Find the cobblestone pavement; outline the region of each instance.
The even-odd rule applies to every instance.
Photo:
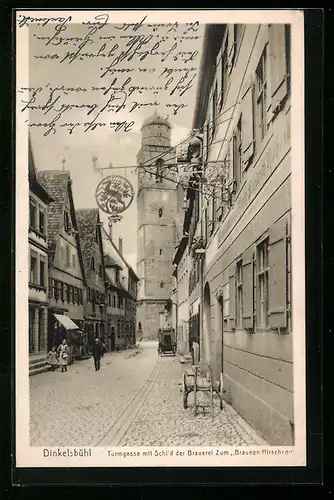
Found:
[[[68,367],[68,373],[49,372],[30,377],[30,437],[32,446],[139,446],[234,445],[259,445],[265,443],[250,426],[227,405],[220,412],[218,400],[215,404],[215,415],[193,414],[192,395],[189,395],[189,408],[185,410],[182,404],[182,397],[180,381],[186,365],[181,365],[177,356],[158,357],[156,342],[141,343],[139,348],[105,355],[101,362],[101,371],[94,372],[93,360],[79,361]]]

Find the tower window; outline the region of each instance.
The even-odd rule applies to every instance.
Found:
[[[162,249],[160,249],[159,252],[160,255],[162,255]]]
[[[160,207],[158,211],[159,217],[160,218],[161,218],[163,213],[163,209],[161,208]]]
[[[163,182],[162,172],[163,160],[160,158],[159,158],[156,163],[156,182],[159,183]]]
[[[164,288],[164,282],[160,282],[160,288]]]

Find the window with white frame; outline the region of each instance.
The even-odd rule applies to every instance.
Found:
[[[39,284],[44,287],[46,286],[46,262],[41,257],[40,259],[40,271],[39,280]]]
[[[269,238],[265,238],[257,247],[257,325],[260,327],[268,327],[269,320],[268,314],[269,310],[268,306],[269,304]]]
[[[263,51],[259,62],[256,71],[256,128],[257,132],[256,136],[259,142],[261,142],[265,136],[267,131],[268,122],[267,121],[267,104],[268,106],[267,98],[268,100],[267,91],[267,48],[265,47]]]
[[[36,222],[37,206],[35,202],[35,201],[30,198],[29,203],[29,224],[32,228],[36,229]]]
[[[236,285],[237,290],[236,297],[236,321],[237,327],[242,327],[243,317],[243,269],[242,260],[237,261],[236,270],[236,280],[237,278]]]
[[[34,284],[38,284],[38,264],[37,255],[35,252],[31,252],[30,255],[30,283]]]

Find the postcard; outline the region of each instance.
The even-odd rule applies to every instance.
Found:
[[[306,466],[304,175],[304,36],[303,13],[295,10],[15,10],[16,50],[16,467],[188,467]]]

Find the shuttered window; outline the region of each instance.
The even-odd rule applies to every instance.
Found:
[[[254,88],[251,84],[246,91],[242,99],[242,167],[243,171],[247,169],[249,165],[254,154],[254,124],[253,101]]]
[[[268,125],[267,110],[268,109],[267,102],[268,98],[267,93],[267,47],[265,47],[262,54],[256,70],[256,135],[259,146],[266,134]]]
[[[259,244],[257,248],[257,325],[263,328],[268,326],[268,322],[269,282],[269,260],[268,256],[269,252],[269,238],[267,238]]]
[[[241,126],[242,121],[240,116],[237,126],[236,130],[233,136],[233,177],[235,181],[236,189],[238,189],[241,183],[242,173],[242,144],[241,140],[242,134]]]
[[[283,218],[274,224],[270,230],[269,237],[270,248],[269,255],[269,324],[271,328],[287,328],[287,239],[286,228],[287,230],[286,220]]]
[[[243,260],[242,264],[243,270],[243,301],[242,322],[243,328],[248,329],[252,329],[254,325],[254,314],[253,316],[254,308],[254,279],[253,275],[254,271],[253,254],[253,250],[249,248],[243,255]]]
[[[269,26],[269,58],[271,81],[271,98],[272,112],[274,113],[278,111],[282,102],[288,93],[288,67],[286,53],[287,46],[286,41],[286,33],[287,35],[286,25],[282,24],[273,24]]]
[[[236,292],[235,279],[235,266],[236,265],[232,264],[229,271],[229,317],[230,325],[231,329],[235,329],[235,318],[236,314],[235,307],[235,296]]]
[[[222,108],[226,97],[227,89],[227,83],[228,61],[228,49],[227,42],[226,42],[223,48],[220,69],[221,76],[220,89],[220,98],[219,109],[221,109]]]
[[[235,56],[235,35],[234,24],[230,24],[232,25],[228,25],[228,74],[230,74],[232,70],[234,62]]]
[[[241,260],[237,262],[236,269],[236,323],[237,327],[241,328],[243,325],[243,265],[242,260]]]

